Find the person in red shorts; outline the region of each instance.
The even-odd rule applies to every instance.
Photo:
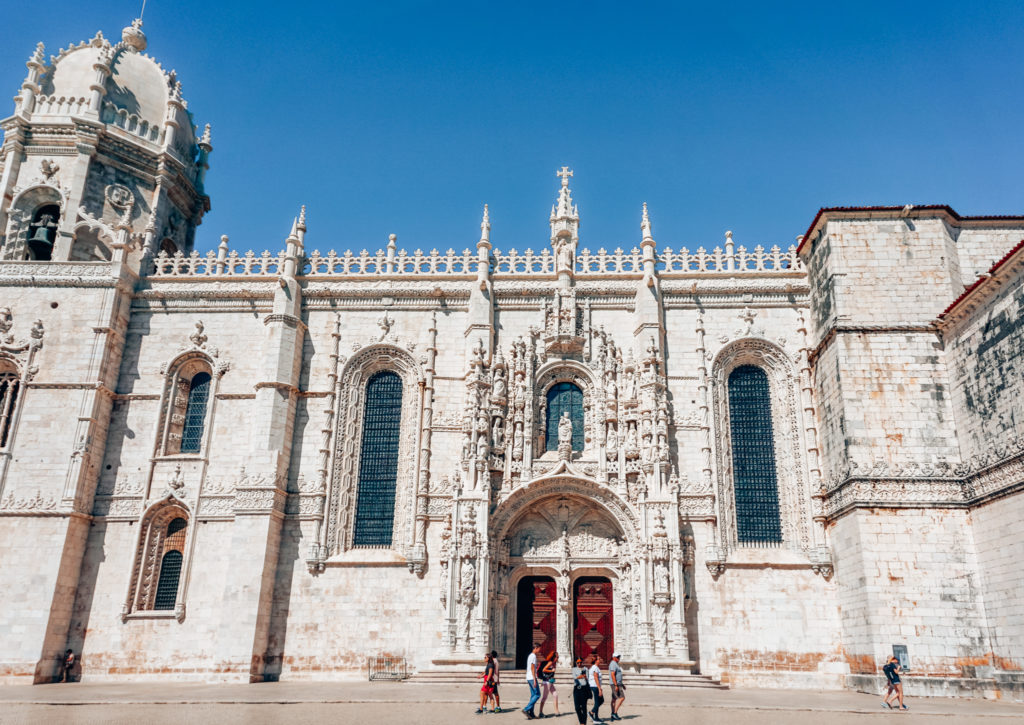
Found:
[[[480,704],[475,714],[481,714],[486,712],[486,704],[489,698],[492,702],[492,709],[495,690],[495,668],[494,659],[490,653],[484,655],[485,663],[485,670],[477,677],[483,679],[483,682],[480,693]]]

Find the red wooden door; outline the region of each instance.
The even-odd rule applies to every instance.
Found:
[[[556,618],[557,600],[557,588],[554,580],[549,577],[526,577],[520,580],[518,587],[518,608],[516,646],[516,668],[525,668],[527,659],[534,645],[540,645],[542,657],[556,648],[557,638]]]
[[[589,577],[578,580],[575,585],[574,638],[575,656],[584,658],[593,653],[601,657],[606,664],[614,651],[613,634],[613,595],[611,582],[604,578]]]
[[[534,584],[532,616],[532,645],[541,647],[540,658],[544,657],[556,648],[556,618],[557,596],[556,586],[553,580],[536,580]]]

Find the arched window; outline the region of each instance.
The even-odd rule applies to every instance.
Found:
[[[186,535],[187,521],[180,517],[172,520],[168,525],[163,547],[164,552],[161,561],[159,578],[153,605],[153,610],[173,610],[176,602],[183,559],[183,552]]]
[[[373,376],[367,383],[364,412],[358,490],[353,538],[353,547],[386,547],[391,545],[395,504],[403,387],[401,379],[395,372],[382,372]]]
[[[733,481],[738,543],[779,543],[782,539],[769,381],[763,369],[753,365],[742,365],[731,371],[728,380],[729,415],[733,466]]]
[[[572,451],[583,451],[584,434],[583,393],[574,383],[562,382],[554,385],[547,391],[546,430],[546,451],[554,451],[558,449],[558,428],[559,422],[564,412],[568,412],[572,423]]]
[[[51,260],[60,214],[60,207],[55,204],[48,204],[39,208],[34,214],[29,228],[28,249],[30,259],[39,260]]]
[[[200,453],[203,434],[211,377],[208,372],[199,372],[193,376],[190,382],[187,404],[182,432],[182,438],[180,452],[185,453]]]
[[[9,442],[12,423],[14,418],[20,382],[17,371],[0,368],[0,449],[5,448]]]

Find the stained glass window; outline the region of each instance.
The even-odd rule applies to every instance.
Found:
[[[402,403],[402,380],[394,372],[382,372],[372,377],[367,384],[364,412],[359,480],[353,541],[353,546],[391,546],[392,540]]]
[[[769,383],[766,373],[758,366],[747,365],[734,368],[728,379],[729,410],[733,468],[733,479],[738,538],[739,543],[774,543],[782,541]]]
[[[562,382],[554,385],[547,391],[546,450],[551,451],[558,450],[558,428],[559,422],[564,412],[568,412],[572,423],[572,451],[583,451],[584,435],[583,393],[574,383]]]
[[[201,448],[211,376],[205,372],[200,372],[193,376],[190,386],[180,449],[181,453],[199,453]]]

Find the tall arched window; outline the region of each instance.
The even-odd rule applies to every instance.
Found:
[[[558,424],[564,412],[568,412],[572,423],[572,451],[583,451],[584,434],[583,393],[574,383],[562,382],[554,385],[547,392],[546,451],[558,450]]]
[[[753,365],[742,365],[731,371],[728,380],[729,414],[733,465],[733,481],[738,543],[779,543],[782,539],[769,381],[763,369]]]
[[[5,448],[10,440],[11,428],[13,422],[19,390],[20,381],[16,370],[5,369],[0,366],[0,449]]]
[[[386,547],[391,545],[394,517],[403,389],[401,378],[395,372],[380,372],[367,382],[363,423],[358,490],[353,538],[353,547]]]
[[[166,535],[163,544],[163,551],[158,582],[153,606],[153,610],[173,610],[176,602],[183,559],[183,552],[186,535],[187,521],[180,517],[172,520],[168,525]]]
[[[193,376],[190,382],[187,404],[182,432],[182,439],[180,451],[184,453],[196,453],[200,452],[204,428],[207,404],[211,379],[211,375],[206,372],[199,372]]]

